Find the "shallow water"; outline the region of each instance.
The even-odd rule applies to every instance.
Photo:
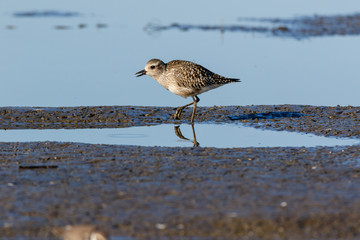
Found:
[[[184,59],[194,61],[218,73],[229,77],[240,78],[243,82],[225,86],[200,96],[199,106],[268,104],[353,105],[358,105],[359,101],[357,90],[360,86],[357,76],[360,51],[358,47],[359,36],[343,36],[316,38],[300,41],[293,39],[286,39],[266,37],[260,34],[229,32],[222,34],[218,32],[172,31],[162,32],[158,34],[148,34],[143,28],[150,22],[166,25],[175,22],[194,24],[226,25],[237,24],[240,18],[265,18],[270,17],[289,18],[299,16],[312,16],[316,14],[352,14],[360,8],[360,1],[351,0],[346,2],[336,1],[300,1],[296,3],[280,0],[269,2],[264,0],[253,2],[229,1],[225,2],[184,1],[174,9],[174,5],[163,0],[154,5],[148,1],[127,2],[111,1],[105,3],[82,1],[63,1],[59,2],[39,1],[36,7],[24,0],[22,1],[0,3],[0,33],[1,37],[0,52],[0,75],[4,90],[0,96],[1,106],[63,106],[118,105],[179,106],[189,102],[166,91],[150,77],[135,78],[134,73],[142,69],[148,59],[156,57],[168,61],[174,59]],[[61,13],[78,13],[78,16],[66,17],[15,17],[16,12],[36,11],[57,11]]]
[[[60,142],[71,142],[97,144],[131,145],[150,146],[183,147],[191,147],[197,144],[202,147],[218,147],[222,148],[245,147],[303,147],[350,145],[358,144],[360,143],[357,139],[340,138],[316,136],[317,135],[282,131],[265,130],[230,124],[223,125],[211,124],[197,124],[194,126],[196,142],[191,125],[180,125],[164,124],[162,125],[125,128],[82,129],[57,129],[35,130],[0,130],[0,142],[7,142],[53,141]]]

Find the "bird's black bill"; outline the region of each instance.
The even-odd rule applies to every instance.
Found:
[[[140,77],[141,76],[146,75],[146,71],[144,70],[142,70],[136,73],[136,77]]]

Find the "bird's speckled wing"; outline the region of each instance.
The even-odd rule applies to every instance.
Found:
[[[227,78],[220,75],[216,74],[205,68],[200,65],[196,64],[192,62],[180,60],[175,60],[167,63],[166,69],[167,73],[172,75],[177,79],[177,83],[179,87],[191,88],[196,89],[200,89],[207,86],[216,85],[221,85],[233,82],[238,82],[238,79]]]

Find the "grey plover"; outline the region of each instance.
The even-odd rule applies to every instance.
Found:
[[[194,104],[191,119],[191,123],[193,123],[197,104],[200,100],[197,95],[221,86],[228,83],[234,82],[238,82],[241,80],[234,78],[227,78],[214,73],[198,64],[189,61],[179,60],[175,60],[165,63],[158,59],[151,59],[145,64],[145,69],[136,73],[136,78],[144,75],[148,75],[154,78],[162,86],[173,93],[185,98],[191,96],[193,100],[193,102],[180,107],[175,111],[174,119],[179,120],[183,109]]]

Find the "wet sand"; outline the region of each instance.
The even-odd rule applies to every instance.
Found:
[[[131,236],[141,239],[157,239],[162,237],[191,239],[195,237],[207,239],[223,238],[264,239],[357,239],[360,234],[360,192],[358,188],[360,181],[360,146],[303,148],[174,148],[80,144],[76,143],[33,142],[29,143],[1,143],[0,164],[0,231],[3,237],[51,237],[53,228],[70,224],[94,224],[107,231],[113,236]],[[281,106],[257,106],[199,107],[196,124],[207,123],[233,123],[271,129],[303,132],[326,136],[334,136],[358,138],[360,131],[360,107],[323,107],[285,105]],[[112,106],[108,107],[38,108],[0,108],[0,129],[51,128],[81,128],[126,127],[180,122],[171,118],[175,108],[157,107]],[[263,119],[251,118],[256,113],[281,112],[299,112],[304,116]],[[183,112],[183,122],[189,122],[191,108]],[[230,116],[250,116],[243,120],[231,120]]]

